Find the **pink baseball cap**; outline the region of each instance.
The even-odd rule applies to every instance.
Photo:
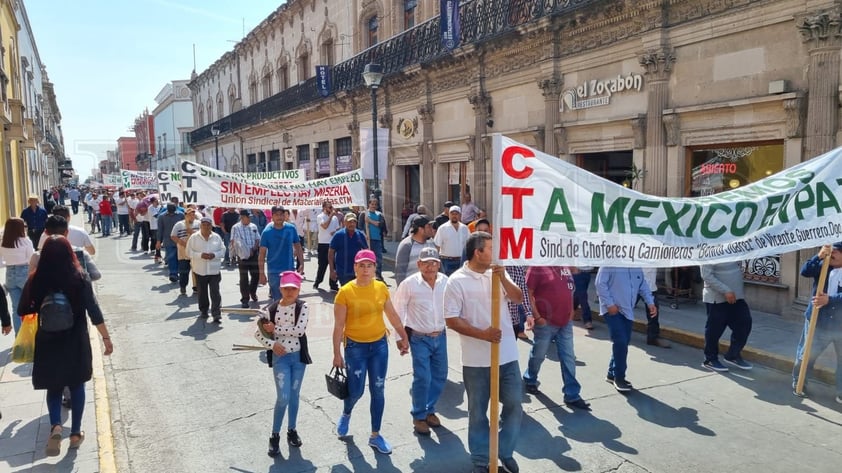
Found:
[[[377,263],[376,254],[371,250],[363,249],[356,254],[354,262],[357,263],[364,261],[368,261],[373,263]]]
[[[298,273],[294,271],[286,271],[280,274],[280,287],[293,287],[300,288],[302,280],[302,276]]]

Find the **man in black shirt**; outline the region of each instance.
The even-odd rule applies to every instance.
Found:
[[[231,228],[240,221],[240,216],[236,209],[232,207],[233,208],[228,208],[221,218],[222,224],[223,240],[225,247],[225,253],[223,263],[229,266],[231,265],[231,260],[229,256],[230,236]]]
[[[444,203],[443,209],[441,213],[435,217],[434,222],[434,227],[436,230],[440,226],[446,223],[450,220],[449,211],[450,207],[454,205],[452,201],[449,200]]]

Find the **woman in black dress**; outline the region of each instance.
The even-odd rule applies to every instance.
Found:
[[[59,455],[62,436],[61,405],[63,389],[69,387],[71,395],[71,415],[70,448],[78,448],[84,439],[84,434],[81,430],[82,417],[85,403],[85,382],[92,378],[92,351],[85,317],[86,313],[101,335],[105,348],[104,355],[111,355],[113,347],[91,284],[84,276],[80,265],[68,240],[61,235],[52,235],[44,244],[37,268],[25,284],[18,308],[20,314],[38,313],[46,296],[61,291],[69,300],[73,315],[73,325],[67,330],[54,332],[37,330],[32,378],[34,389],[47,389],[47,401],[51,430],[46,449],[46,456]]]

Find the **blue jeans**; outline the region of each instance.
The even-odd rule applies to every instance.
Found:
[[[85,403],[86,394],[84,382],[78,385],[70,387],[71,413],[71,434],[77,434],[81,432],[81,426]],[[62,424],[62,407],[61,403],[64,390],[64,387],[47,390],[46,399],[50,423],[51,426]]]
[[[349,395],[344,401],[343,414],[350,415],[355,405],[362,396],[365,388],[366,374],[369,378],[369,393],[371,397],[370,405],[371,423],[371,432],[380,432],[385,403],[384,389],[388,362],[388,341],[385,336],[378,341],[366,343],[354,341],[346,338],[344,354],[348,378]]]
[[[178,277],[178,266],[177,247],[174,245],[170,246],[165,246],[165,260],[168,268],[169,278]]]
[[[223,261],[225,262],[229,262],[230,260],[229,256],[230,236],[230,232],[223,232],[222,234],[223,244],[224,242],[225,251]]]
[[[533,328],[534,336],[534,342],[531,350],[527,369],[522,377],[527,385],[538,385],[538,374],[552,341],[555,340],[556,350],[560,363],[563,385],[562,390],[565,402],[571,402],[581,399],[580,393],[581,387],[575,376],[575,364],[574,341],[572,322],[568,322],[564,327],[560,327],[548,324],[542,325],[535,324]]]
[[[409,337],[410,350],[413,368],[413,381],[411,387],[411,395],[412,399],[411,412],[413,419],[424,420],[427,416],[436,412],[435,407],[446,381],[448,369],[447,346],[446,332],[443,332],[435,338],[423,335],[413,335]]]
[[[382,276],[383,244],[381,240],[370,239],[370,249],[375,253],[377,262],[376,265],[376,276],[382,280]]]
[[[289,429],[296,429],[301,386],[305,371],[306,365],[300,361],[300,352],[294,352],[279,356],[273,354],[273,372],[277,396],[275,401],[272,433],[279,433],[285,413],[288,409],[289,415],[287,424]]]
[[[807,368],[808,375],[812,370],[817,359],[828,346],[832,343],[836,354],[836,367],[835,372],[836,390],[837,396],[842,396],[842,330],[824,330],[817,327],[815,331]],[[809,320],[805,319],[805,323],[796,353],[795,364],[793,370],[793,386],[796,385],[800,371],[804,353],[804,347],[809,326]]]
[[[591,272],[580,272],[573,275],[575,287],[574,294],[574,309],[580,306],[582,313],[582,321],[585,323],[592,322],[592,317],[591,310],[588,299],[588,288],[590,284],[591,276]]]
[[[445,275],[450,276],[454,272],[460,268],[462,263],[461,259],[455,259],[441,258],[441,270]]]
[[[11,304],[9,312],[12,316],[12,323],[16,335],[19,331],[22,323],[20,316],[25,314],[18,314],[17,309],[21,296],[22,290],[28,278],[29,264],[22,265],[6,266],[6,277],[5,288],[11,300]]]
[[[112,224],[112,216],[102,215],[101,214],[102,228],[102,235],[105,236],[110,236]]]
[[[267,271],[267,283],[269,286],[270,292],[270,296],[273,301],[281,300],[280,281],[280,273],[271,271]]]
[[[463,367],[463,380],[467,396],[469,420],[468,431],[468,445],[471,456],[471,460],[474,465],[487,466],[489,462],[489,421],[487,413],[490,399],[490,367]],[[523,388],[517,360],[499,366],[499,397],[502,407],[500,418],[499,445],[498,453],[500,458],[511,458],[521,429]]]
[[[628,346],[630,342],[633,324],[632,320],[627,319],[623,314],[618,313],[614,315],[604,314],[603,316],[609,328],[610,335],[612,342],[612,356],[609,363],[608,372],[608,376],[617,379],[626,379]]]

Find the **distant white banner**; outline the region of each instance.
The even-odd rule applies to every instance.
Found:
[[[180,180],[185,203],[199,203],[211,206],[217,206],[251,208],[270,208],[274,206],[283,206],[290,209],[301,209],[320,208],[325,201],[329,201],[337,207],[364,206],[366,202],[366,192],[361,170],[355,170],[350,172],[316,180],[281,184],[245,179],[243,173],[227,173],[189,161],[181,161]]]
[[[122,187],[125,189],[135,189],[152,190],[157,189],[157,184],[155,174],[154,172],[146,171],[129,170],[121,169]]]
[[[122,178],[120,174],[103,174],[103,186],[119,187],[123,186],[122,185]]]
[[[510,265],[624,266],[633,267],[672,267],[750,259],[819,246],[842,240],[842,147],[740,188],[704,197],[681,198],[646,195],[613,183],[566,162],[499,135],[493,135],[493,182],[496,201],[493,221],[496,233],[495,244],[500,263]]]
[[[372,128],[360,128],[360,146],[362,161],[362,170],[364,179],[374,179],[373,141],[372,132]],[[387,170],[389,147],[389,136],[390,130],[386,128],[377,128],[378,154],[378,176],[379,180],[383,181],[388,179]]]

